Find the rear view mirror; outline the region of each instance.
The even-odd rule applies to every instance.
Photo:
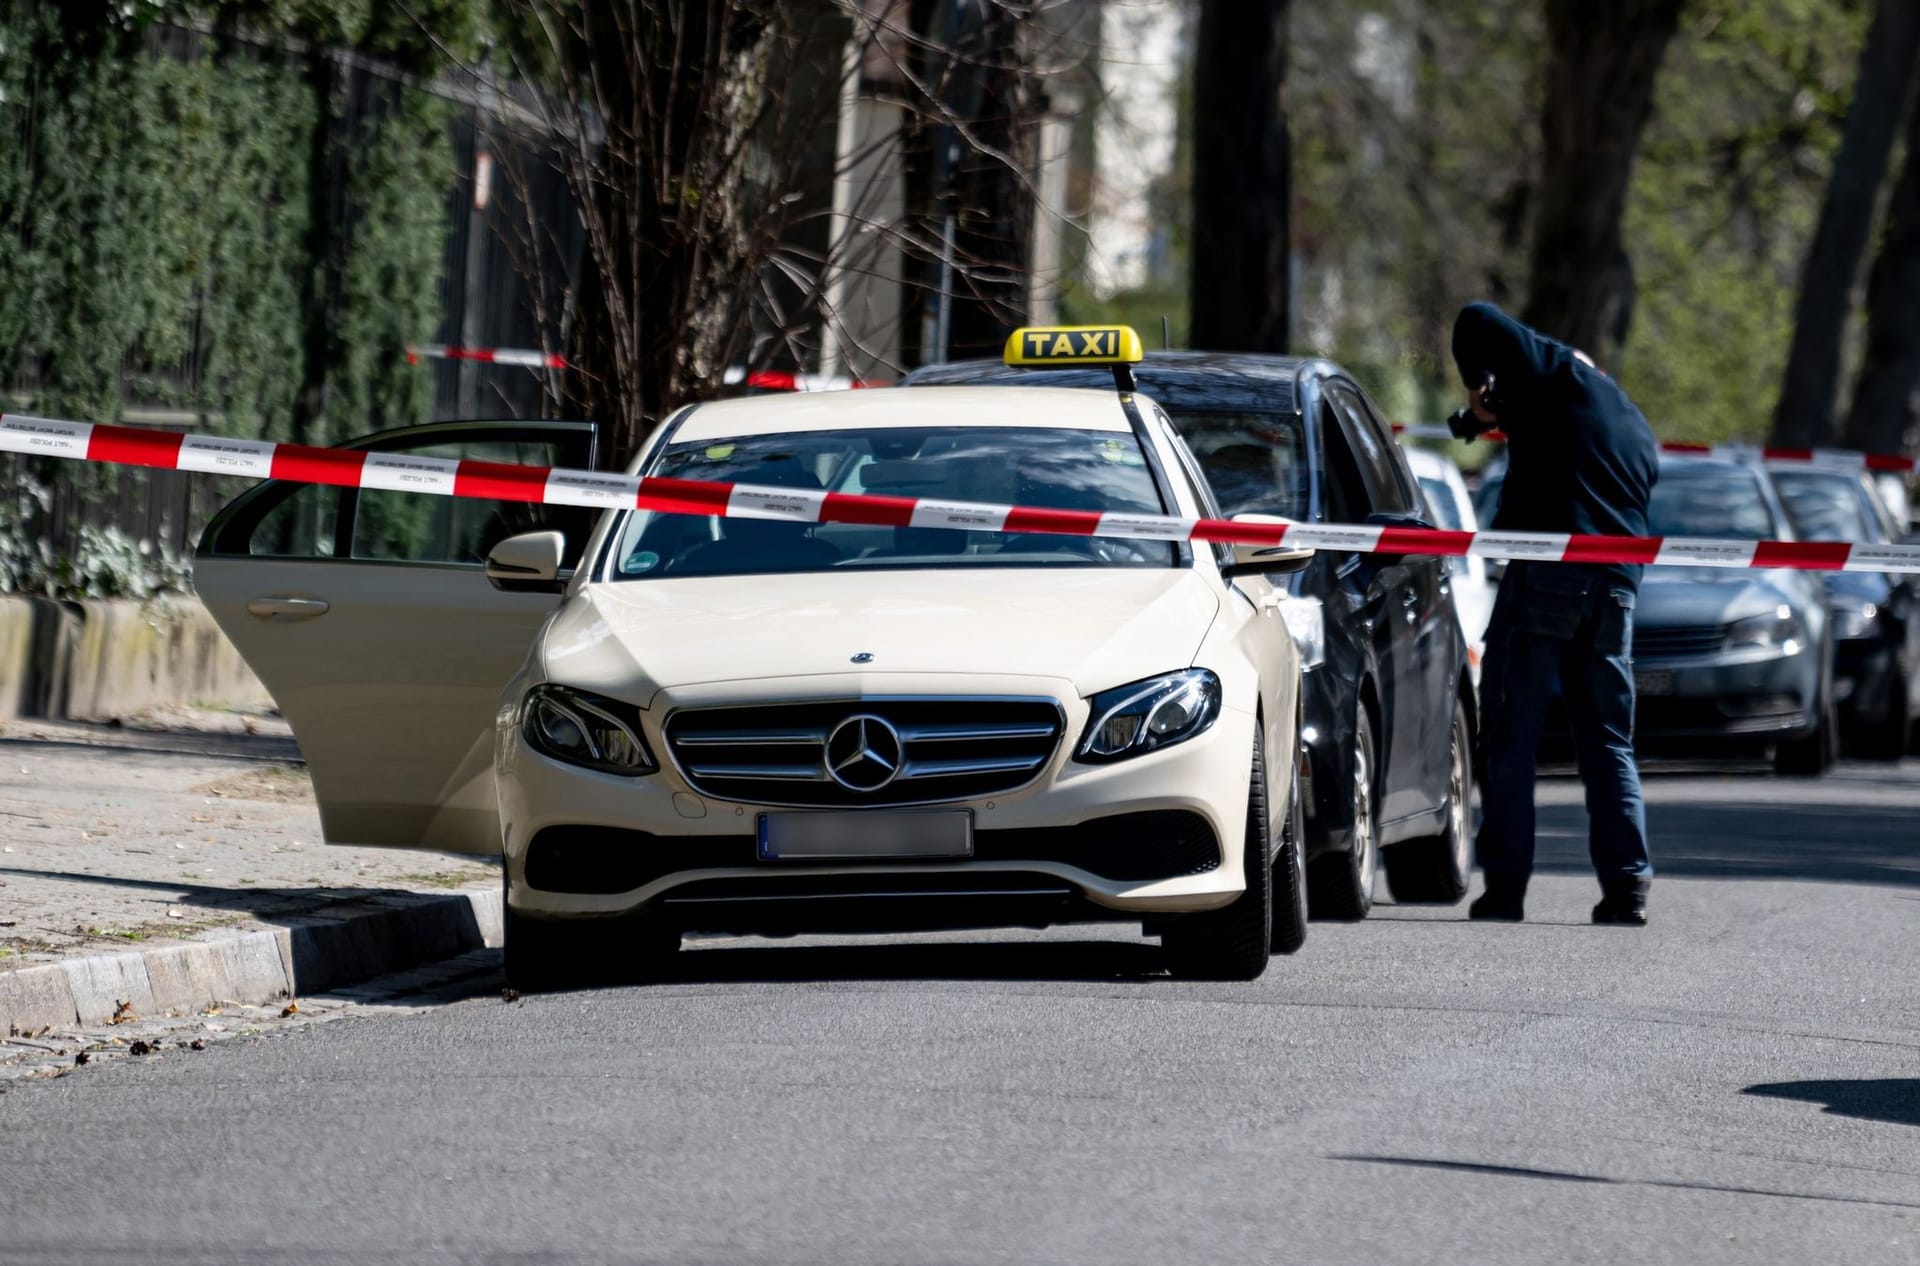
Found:
[[[499,542],[489,553],[485,570],[488,579],[496,589],[508,592],[561,592],[566,584],[559,575],[564,557],[565,537],[561,532],[548,530],[515,535]]]
[[[1234,560],[1222,568],[1223,577],[1230,579],[1246,575],[1276,575],[1296,573],[1305,569],[1312,561],[1315,551],[1282,545],[1236,544],[1231,545]],[[1248,524],[1287,525],[1293,521],[1283,517],[1254,513],[1243,513],[1231,516],[1231,522]]]

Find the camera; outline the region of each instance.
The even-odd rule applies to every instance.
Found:
[[[1470,405],[1454,411],[1446,420],[1449,432],[1455,438],[1465,442],[1470,442],[1479,436],[1495,428],[1497,424],[1480,421]],[[1495,391],[1495,376],[1489,371],[1484,374],[1480,390],[1480,406],[1490,412],[1497,412],[1499,407]]]
[[[1475,415],[1470,407],[1463,407],[1450,414],[1445,421],[1451,435],[1458,440],[1469,442],[1493,428],[1491,424],[1481,422]]]

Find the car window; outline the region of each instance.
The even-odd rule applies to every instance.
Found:
[[[1323,397],[1319,407],[1318,419],[1324,462],[1323,500],[1326,520],[1337,523],[1359,523],[1374,509],[1369,490],[1361,474],[1360,464],[1347,438],[1346,429],[1331,402]]]
[[[1376,511],[1403,514],[1414,513],[1418,507],[1417,496],[1410,477],[1404,469],[1396,446],[1388,433],[1355,392],[1340,383],[1329,384],[1327,391],[1341,417],[1371,504]]]
[[[1303,424],[1296,415],[1257,413],[1178,410],[1171,412],[1172,425],[1194,455],[1221,514],[1264,513],[1305,521],[1310,515],[1310,477]]]
[[[1182,441],[1166,413],[1156,408],[1154,416],[1164,439],[1177,456],[1177,477],[1201,515],[1208,518],[1228,518],[1218,503],[1189,446]],[[1230,544],[1213,542],[1212,547],[1217,563],[1224,568],[1233,561],[1233,550]]]
[[[1427,508],[1436,526],[1446,530],[1457,531],[1462,529],[1464,520],[1452,487],[1443,479],[1419,475],[1417,481]],[[1462,554],[1446,557],[1445,565],[1452,574],[1460,576],[1468,575],[1473,561]]]
[[[652,457],[646,475],[760,485],[815,493],[854,485],[871,494],[1064,510],[1162,515],[1168,513],[1138,438],[1131,433],[1036,427],[913,427],[754,435],[674,442]],[[633,512],[621,525],[609,566],[610,580],[641,580],[687,576],[798,573],[860,567],[1073,566],[1175,566],[1183,556],[1173,542],[1032,532],[1002,532],[872,524],[816,523],[785,519],[675,515]]]
[[[462,497],[427,496],[394,490],[362,489],[355,496],[350,556],[358,560],[483,565],[490,550],[507,537],[533,531],[560,530],[567,538],[566,558],[574,558],[583,544],[596,512],[587,508]],[[412,456],[462,459],[533,466],[550,466],[557,460],[554,444],[535,440],[468,440],[408,449]]]
[[[1870,542],[1879,540],[1879,534],[1869,521],[1856,477],[1814,472],[1784,471],[1773,473],[1774,484],[1799,537],[1806,540]]]
[[[257,524],[247,542],[247,554],[258,557],[299,558],[329,558],[335,555],[343,496],[347,490],[336,486],[314,484],[302,487],[275,505]]]
[[[209,525],[197,550],[204,556],[319,559],[482,565],[487,551],[506,535],[533,530],[561,530],[567,541],[565,559],[576,559],[599,512],[594,509],[268,480],[234,499]],[[593,462],[593,428],[574,422],[478,422],[434,424],[367,437],[368,453],[450,460],[466,459],[541,467],[588,468]]]
[[[1721,537],[1739,539],[1770,539],[1777,535],[1775,519],[1755,471],[1718,464],[1669,463],[1662,466],[1648,508],[1649,536]]]

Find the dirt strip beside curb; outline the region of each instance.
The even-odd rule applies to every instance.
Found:
[[[390,892],[281,927],[210,936],[205,940],[152,947],[132,952],[90,955],[0,972],[0,1024],[22,1033],[48,1025],[102,1024],[125,1002],[137,1014],[195,1010],[221,1002],[256,1004],[347,987],[503,942],[501,896],[497,886],[439,894]]]

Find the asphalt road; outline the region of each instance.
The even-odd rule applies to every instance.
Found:
[[[1650,793],[1660,878],[1650,929],[1591,928],[1577,786],[1552,784],[1543,797],[1543,874],[1525,926],[1473,926],[1458,911],[1383,907],[1364,925],[1315,925],[1305,950],[1244,987],[1177,984],[1158,974],[1158,949],[1118,931],[694,945],[675,984],[502,1001],[490,968],[454,1003],[90,1070],[0,1095],[0,1261],[878,1263],[1920,1262],[1920,767],[1850,766],[1820,783],[1741,777],[1657,779]]]

